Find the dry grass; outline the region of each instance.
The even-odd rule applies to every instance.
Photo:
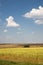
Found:
[[[4,48],[0,49],[0,59],[5,60],[9,60],[19,62],[28,62],[41,64],[43,63],[43,47],[39,47],[37,48]]]

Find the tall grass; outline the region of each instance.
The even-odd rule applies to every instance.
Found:
[[[0,65],[43,65],[43,64],[34,64],[30,63],[26,62],[28,63],[24,62],[14,62],[10,61],[0,60]]]
[[[40,48],[9,48],[3,49],[5,48],[1,49],[0,50],[0,59],[3,60],[8,60],[16,62],[24,62],[28,63],[26,62],[30,63],[41,64],[43,64],[43,47],[38,47]]]

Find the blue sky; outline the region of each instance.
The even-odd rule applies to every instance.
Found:
[[[0,43],[43,43],[43,0],[0,0]]]

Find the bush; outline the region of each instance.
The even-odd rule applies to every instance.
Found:
[[[28,45],[24,45],[24,47],[31,47]]]

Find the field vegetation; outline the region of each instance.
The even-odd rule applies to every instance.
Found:
[[[10,65],[18,65],[19,64],[19,65],[43,65],[43,47],[37,47],[37,48],[2,48],[0,49],[0,61],[2,61],[0,62],[1,65],[2,65],[1,62],[3,63],[5,63],[4,65],[8,65],[6,64],[7,62],[11,63]],[[3,61],[6,60],[6,63],[4,62]],[[16,63],[14,64],[14,63]],[[11,63],[12,62],[12,63]],[[9,65],[9,64],[8,64]]]

